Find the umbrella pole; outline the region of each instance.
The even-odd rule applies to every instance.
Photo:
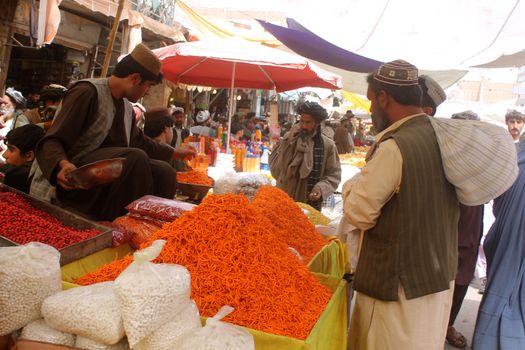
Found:
[[[230,153],[230,144],[231,128],[233,112],[234,92],[235,73],[236,69],[236,62],[233,62],[232,76],[231,83],[231,88],[229,96],[228,121],[228,127],[226,151],[228,153]]]

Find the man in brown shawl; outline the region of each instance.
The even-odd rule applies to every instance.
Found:
[[[326,110],[317,103],[306,102],[297,109],[301,119],[283,138],[276,146],[270,156],[270,168],[272,175],[277,180],[277,187],[288,193],[295,201],[307,203],[317,209],[321,209],[322,201],[332,194],[339,184],[341,177],[341,171],[340,162],[334,142],[329,138],[323,135],[321,131],[321,124],[328,116]]]

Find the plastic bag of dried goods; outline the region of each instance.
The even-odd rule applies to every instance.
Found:
[[[218,195],[230,193],[237,193],[237,185],[239,176],[237,172],[231,171],[227,171],[220,177],[215,180],[215,184],[213,189],[213,193]]]
[[[231,306],[223,306],[214,317],[207,319],[206,324],[204,327],[193,332],[189,332],[182,336],[182,344],[176,349],[181,350],[254,350],[255,348],[253,336],[247,331],[241,328],[225,322],[219,321],[234,310]]]
[[[122,339],[121,341],[117,343],[112,345],[108,345],[95,341],[91,339],[80,336],[77,336],[75,344],[75,348],[87,350],[129,350],[130,348],[126,338]]]
[[[158,197],[150,195],[146,195],[130,203],[126,208],[128,212],[150,217],[154,219],[170,222],[174,221],[184,212],[192,210],[196,205],[185,202]]]
[[[10,247],[0,247],[0,336],[8,334],[23,327],[32,321],[41,318],[41,309],[42,303],[45,299],[61,290],[60,255],[59,251],[52,247],[41,243],[32,242],[25,245]]]
[[[181,311],[173,316],[169,322],[140,341],[133,349],[136,350],[168,350],[177,349],[181,340],[181,336],[186,333],[202,328],[198,309],[195,303],[192,301]]]
[[[263,175],[255,174],[240,174],[237,182],[237,186],[236,193],[241,193],[245,194],[249,199],[253,198],[260,187],[266,185],[272,185],[268,178],[264,177]]]
[[[114,344],[118,342],[125,336],[119,304],[114,291],[114,282],[103,282],[87,286],[79,287],[63,291],[47,298],[42,305],[42,314],[47,324],[58,330],[75,334],[92,339],[105,344]]]
[[[148,222],[149,223],[153,224],[159,227],[159,228],[163,227],[164,224],[168,223],[168,221],[158,220],[160,219],[152,218],[152,217],[136,213],[131,212],[126,215],[135,219]]]
[[[38,341],[61,345],[70,346],[75,346],[75,336],[72,334],[59,331],[51,327],[45,323],[44,319],[40,319],[35,321],[34,321],[24,327],[20,335],[20,339]]]
[[[151,262],[159,255],[166,241],[157,239],[151,246],[133,254],[134,261],[123,271],[115,281],[115,289],[121,309],[124,326],[129,343],[132,348],[141,340],[166,323],[189,303],[191,284],[189,272],[185,267],[173,264],[156,264]]]
[[[112,231],[112,245],[113,247],[117,247],[123,244],[125,244],[130,243],[132,238],[133,234],[122,226],[116,224],[111,222],[105,221],[101,221],[96,223],[103,225],[111,229]]]
[[[113,222],[115,224],[123,227],[127,230],[132,233],[131,242],[131,246],[136,249],[139,249],[140,245],[147,240],[155,232],[160,229],[160,227],[147,221],[141,220],[134,218],[129,215],[125,215],[115,219]]]

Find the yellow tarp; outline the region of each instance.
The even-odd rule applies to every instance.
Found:
[[[201,15],[196,12],[180,0],[176,3],[201,34],[208,39],[223,38],[238,37],[248,41],[262,44],[273,47],[281,46],[282,44],[270,34],[266,32],[257,33],[239,28],[227,30],[223,27],[213,23]]]
[[[368,112],[370,111],[370,101],[354,93],[344,90],[342,90],[341,93],[344,99],[348,100],[357,110],[357,108],[365,111]]]
[[[346,350],[346,339],[347,319],[346,315],[347,303],[347,283],[339,277],[330,276],[325,274],[312,272],[320,281],[324,285],[334,291],[332,298],[306,340],[301,340],[267,333],[246,328],[254,337],[256,350]],[[77,287],[71,282],[76,278],[84,275],[114,260],[120,258],[133,251],[127,244],[116,248],[108,248],[61,267],[63,289]],[[335,262],[328,265],[326,256],[333,254],[338,250],[336,242],[332,242],[323,249],[323,253],[319,255],[319,262],[314,263],[315,267],[337,266]],[[339,270],[335,267],[327,269],[337,275]]]
[[[348,272],[348,265],[347,251],[345,245],[335,238],[330,241],[331,242],[320,250],[311,260],[308,265],[309,270],[312,272],[319,273],[338,278],[342,278],[345,273]]]

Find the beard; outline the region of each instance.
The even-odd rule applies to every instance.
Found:
[[[300,134],[301,138],[305,139],[306,138],[312,137],[315,132],[316,129],[310,130],[312,131],[304,129],[300,129]]]
[[[373,126],[376,132],[379,133],[381,132],[390,126],[390,123],[385,112],[383,110],[379,109],[373,114],[372,115],[372,120]]]
[[[15,110],[14,106],[9,106],[3,105],[5,106],[0,107],[0,114],[5,121],[12,119],[14,116]]]

